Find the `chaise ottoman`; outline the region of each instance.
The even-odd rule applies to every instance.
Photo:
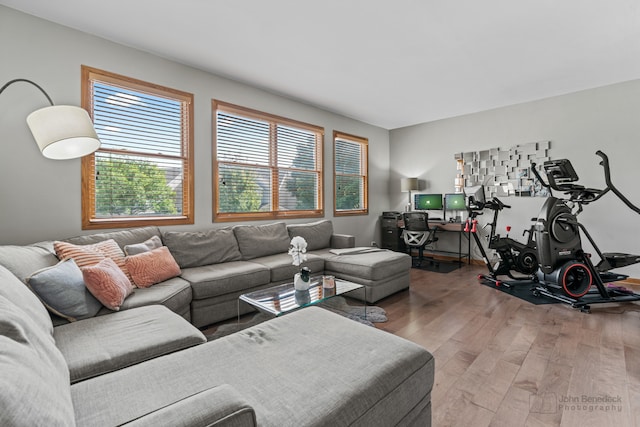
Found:
[[[325,274],[333,275],[338,278],[350,281],[364,285],[366,289],[366,296],[356,290],[349,295],[365,300],[369,303],[373,303],[396,292],[409,288],[410,281],[411,257],[407,254],[376,248],[354,248],[350,250],[338,251],[328,251],[324,253],[325,263]]]

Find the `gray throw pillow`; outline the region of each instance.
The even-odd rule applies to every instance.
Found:
[[[248,260],[264,256],[285,253],[288,251],[290,244],[290,238],[287,232],[286,224],[282,222],[258,226],[244,225],[238,225],[233,228],[243,259]]]
[[[95,316],[103,305],[89,292],[85,285],[82,272],[73,259],[68,259],[50,267],[42,269],[32,274],[26,281],[29,286],[51,312],[70,321],[74,321]]]
[[[124,250],[125,255],[129,256],[151,251],[152,250],[159,248],[163,246],[163,244],[159,236],[153,236],[144,242],[135,244],[125,245]]]
[[[195,267],[241,260],[241,256],[235,236],[231,228],[222,228],[204,231],[194,232],[178,232],[170,231],[162,233],[162,239],[178,264],[181,268]]]
[[[298,224],[291,224],[287,226],[288,231],[290,238],[297,236],[303,237],[307,243],[307,250],[310,251],[322,249],[330,247],[333,230],[332,222],[329,220],[323,220],[312,223]]]

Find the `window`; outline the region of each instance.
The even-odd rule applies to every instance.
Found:
[[[214,221],[228,221],[282,218],[318,217],[324,216],[322,184],[323,180],[322,153],[324,130],[320,127],[213,100],[212,107],[214,117],[213,148],[214,169],[213,198]]]
[[[334,216],[368,214],[368,139],[334,131]]]
[[[193,224],[193,95],[172,89],[84,66],[82,70],[82,86],[83,106],[91,115],[101,143],[100,149],[93,154],[82,158],[82,229],[184,224]]]

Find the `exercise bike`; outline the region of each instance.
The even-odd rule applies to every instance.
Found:
[[[518,283],[532,283],[535,279],[534,274],[538,268],[536,245],[534,237],[533,227],[523,232],[523,236],[528,233],[527,243],[522,243],[508,237],[509,227],[507,227],[507,236],[503,237],[496,233],[499,212],[510,207],[494,196],[490,201],[485,201],[484,185],[470,194],[468,204],[469,218],[465,227],[465,232],[471,232],[489,271],[489,275],[479,275],[478,280],[509,288]],[[493,265],[489,262],[486,252],[477,234],[477,216],[482,215],[485,208],[494,211],[492,222],[484,226],[490,228],[488,239],[488,248],[495,251],[500,259]],[[507,276],[513,281],[502,280],[499,276]],[[514,272],[521,274],[516,276]]]
[[[538,284],[532,289],[535,296],[543,295],[565,303],[584,312],[590,312],[590,304],[618,302],[627,302],[640,300],[640,295],[620,286],[605,285],[605,283],[623,280],[629,276],[608,271],[640,262],[640,256],[615,252],[609,253],[601,252],[586,228],[577,219],[577,215],[582,212],[583,206],[598,200],[610,191],[620,198],[626,206],[640,214],[640,209],[631,203],[611,182],[608,157],[600,150],[595,153],[602,159],[600,164],[604,169],[606,188],[602,190],[587,188],[573,183],[579,178],[568,159],[546,161],[543,166],[547,179],[546,183],[532,164],[532,171],[543,186],[549,189],[551,196],[547,198],[534,225],[539,267],[537,274]],[[593,264],[590,254],[584,252],[581,243],[581,233],[588,239],[600,259],[597,265]],[[553,196],[553,189],[564,193],[569,197],[563,200]]]

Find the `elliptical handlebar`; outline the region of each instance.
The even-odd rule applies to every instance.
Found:
[[[539,173],[536,167],[536,163],[535,162],[531,162],[531,170],[537,179],[543,187],[548,189],[549,190],[549,194],[552,194],[552,190],[550,184],[544,181],[544,180]]]
[[[605,182],[607,187],[596,199],[602,197],[609,189],[617,196],[622,200],[625,205],[640,215],[640,209],[628,200],[613,184],[611,180],[609,163],[608,156],[599,149],[595,154],[599,156],[603,160],[599,163],[604,167]]]

